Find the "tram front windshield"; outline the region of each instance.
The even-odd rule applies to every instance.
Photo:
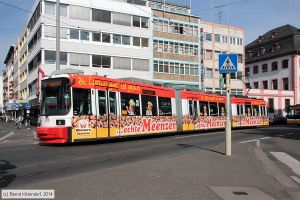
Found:
[[[65,115],[69,113],[71,107],[70,88],[70,83],[68,78],[55,78],[53,79],[43,80],[41,86],[41,115],[48,116],[61,115]]]
[[[288,113],[287,118],[292,119],[300,119],[300,110],[298,109],[290,109]]]

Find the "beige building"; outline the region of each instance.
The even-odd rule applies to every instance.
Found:
[[[245,84],[244,68],[245,64],[244,59],[244,46],[245,30],[242,28],[215,23],[203,21],[201,21],[202,42],[203,52],[202,51],[203,59],[203,66],[202,70],[203,78],[203,90],[206,92],[225,94],[225,89],[221,87],[220,80],[220,75],[218,72],[218,58],[219,54],[223,53],[227,53],[238,54],[238,73],[232,74],[231,78],[231,86],[233,95],[245,95]]]

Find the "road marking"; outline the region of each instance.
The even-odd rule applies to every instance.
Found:
[[[296,182],[299,184],[300,184],[300,179],[296,176],[290,176],[290,178],[291,178]]]
[[[290,168],[292,169],[292,171],[298,175],[300,175],[300,162],[294,158],[283,152],[271,152],[271,154],[279,160]]]
[[[258,140],[264,140],[272,138],[270,137],[263,137],[265,138],[260,138],[249,140],[244,141],[240,142],[237,142],[241,144],[247,143],[254,142]]]
[[[217,133],[208,133],[204,134],[200,134],[194,135],[182,136],[176,137],[176,139],[185,138],[195,137],[200,136],[214,135],[219,134]]]
[[[0,138],[0,142],[15,134],[14,132],[11,132],[6,135]]]

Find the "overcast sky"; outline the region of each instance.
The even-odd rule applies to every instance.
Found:
[[[211,0],[192,0],[193,14],[201,16],[203,20],[225,23],[227,23],[227,9],[228,11],[228,23],[231,25],[242,27],[246,29],[246,44],[252,41],[269,30],[286,24],[290,24],[299,28],[300,28],[300,0]],[[28,13],[0,4],[0,11],[1,15],[0,22],[0,60],[2,64],[0,67],[1,69],[4,65],[3,63],[10,45],[14,44],[21,31],[24,30],[25,25],[28,15]],[[30,11],[34,1],[35,0],[0,0],[0,1],[12,4]],[[231,5],[213,9],[212,13],[210,9],[212,3],[213,7],[229,3],[233,3]],[[174,2],[187,5],[189,4],[189,0],[171,0]]]

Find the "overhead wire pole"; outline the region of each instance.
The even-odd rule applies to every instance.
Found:
[[[60,70],[60,0],[56,0],[56,70]]]
[[[232,125],[231,122],[231,88],[230,77],[230,73],[227,73],[226,76],[226,126],[225,130],[226,138],[226,146],[225,153],[226,151],[226,156],[231,156],[232,148],[232,144],[231,125]],[[227,0],[227,4],[226,9],[227,13],[226,14],[226,21],[228,28],[228,36],[227,40],[229,41],[230,33],[229,35],[229,31],[228,12],[228,0]]]

